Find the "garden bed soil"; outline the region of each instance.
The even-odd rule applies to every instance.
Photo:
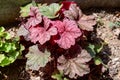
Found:
[[[102,75],[99,69],[101,69],[101,65],[97,66],[94,66],[94,70],[88,75],[82,76],[84,77],[77,79],[80,80],[113,80],[120,80],[120,54],[119,56],[120,50],[120,26],[118,27],[116,27],[110,28],[110,22],[113,22],[120,21],[120,9],[105,10],[103,9],[90,9],[86,11],[83,11],[84,13],[94,15],[99,23],[99,24],[95,26],[94,32],[90,35],[94,42],[95,41],[98,42],[96,41],[102,40],[106,42],[107,44],[107,46],[105,46],[101,53],[109,55],[107,56],[102,56],[103,63],[104,61],[109,69],[105,69],[105,71]],[[26,71],[25,69],[25,65],[26,59],[22,59],[24,60],[17,60],[12,64],[9,66],[2,68],[0,68],[0,80],[52,80],[49,75],[52,71],[53,69],[52,65],[54,64],[49,63],[49,68],[47,65],[46,68],[42,68],[38,71]],[[14,36],[15,36],[18,29],[18,27],[10,27],[12,28],[8,29],[8,32]],[[42,78],[41,76],[44,74],[47,74]],[[48,72],[49,74],[46,73]],[[42,71],[44,72],[41,72]]]

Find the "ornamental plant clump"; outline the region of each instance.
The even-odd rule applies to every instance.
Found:
[[[14,39],[12,38],[11,37],[9,33],[5,32],[5,31],[4,27],[0,27],[0,66],[3,67],[8,65],[12,63],[21,55],[23,50],[24,50],[24,46],[23,45],[19,43],[19,39],[15,38]]]
[[[61,71],[65,74],[63,75],[68,75],[69,78],[77,78],[78,76],[82,76],[90,72],[89,65],[86,63],[89,62],[91,59],[91,57],[89,53],[84,49],[87,45],[86,44],[88,33],[91,33],[89,32],[93,31],[93,26],[96,24],[94,16],[88,16],[82,13],[82,12],[75,2],[65,1],[60,4],[54,3],[53,3],[49,5],[45,4],[34,3],[34,5],[31,3],[26,6],[22,7],[20,13],[21,13],[20,17],[22,18],[21,28],[26,31],[27,34],[22,34],[21,32],[21,36],[23,36],[26,41],[30,41],[35,44],[29,48],[29,51],[27,55],[26,53],[27,63],[27,69],[38,70],[39,70],[40,67],[45,67],[47,64],[48,63],[52,61],[55,61],[56,65],[54,68],[56,67],[61,73]]]

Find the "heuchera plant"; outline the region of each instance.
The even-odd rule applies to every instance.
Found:
[[[56,67],[66,75],[69,75],[70,78],[77,78],[78,76],[82,76],[85,74],[89,73],[90,70],[88,65],[85,63],[91,60],[91,58],[89,54],[84,48],[86,45],[80,45],[85,43],[84,42],[86,39],[87,41],[87,33],[93,31],[93,26],[96,24],[94,16],[90,16],[84,15],[80,9],[75,2],[65,1],[60,4],[54,3],[53,3],[49,5],[45,4],[40,4],[36,3],[36,6],[31,4],[21,8],[21,12],[20,10],[21,16],[19,17],[23,18],[21,27],[22,25],[27,31],[27,35],[22,35],[25,39],[30,41],[35,44],[33,46],[29,48],[29,51],[27,55],[26,56],[28,60],[27,61],[27,69],[39,70],[39,67],[44,67],[48,62],[52,61],[57,60],[57,65]]]

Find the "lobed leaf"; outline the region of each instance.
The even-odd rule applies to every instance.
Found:
[[[0,27],[0,33],[5,31],[4,27]]]
[[[58,31],[60,35],[60,39],[59,40],[55,40],[55,41],[60,47],[64,49],[68,49],[73,45],[75,45],[75,39],[81,36],[82,34],[81,30],[79,29],[75,21],[67,19],[64,19],[63,22],[55,21],[53,25],[56,26],[59,31]]]
[[[87,16],[82,14],[82,12],[79,7],[75,4],[71,4],[69,8],[69,10],[66,10],[63,12],[65,17],[70,18],[68,19],[76,20],[80,28],[80,29],[88,31],[93,31],[93,27],[96,23],[95,18],[94,16]]]
[[[0,27],[0,66],[2,66],[3,67],[8,65],[14,62],[22,52],[23,49],[25,49],[21,47],[24,47],[20,44],[19,43],[19,39],[14,39],[16,38],[12,39],[14,38],[11,39],[11,37],[9,33],[5,32],[5,31],[4,27]]]
[[[59,16],[60,15],[56,13],[60,10],[60,9],[62,6],[56,3],[53,3],[49,5],[48,6],[44,4],[44,5],[39,6],[40,11],[42,15],[46,16],[48,18],[55,18]]]
[[[18,52],[20,51],[14,51],[14,52],[7,54],[9,55],[9,59],[10,63],[12,63],[16,60],[20,53]]]
[[[31,42],[36,43],[37,41],[42,45],[48,41],[50,40],[51,36],[53,36],[57,34],[57,28],[53,26],[52,27],[50,26],[51,22],[51,20],[45,17],[43,17],[44,23],[44,27],[40,26],[42,25],[35,26],[37,27],[32,27],[29,29],[30,35],[28,36],[31,40]]]
[[[91,56],[94,60],[94,62],[97,66],[98,65],[102,63],[103,65],[103,63],[101,59],[97,54],[100,53],[101,49],[102,50],[105,43],[100,44],[102,45],[98,44],[94,45],[90,44],[89,45],[87,49],[87,50]]]
[[[5,59],[5,55],[4,54],[0,54],[0,63]]]
[[[92,58],[94,58],[96,54],[95,49],[94,51],[95,47],[95,46],[91,44],[89,44],[87,48],[87,50],[90,54]]]
[[[63,55],[58,58],[58,65],[57,66],[58,70],[63,71],[65,75],[67,75],[71,78],[77,78],[79,76],[84,76],[82,75],[86,74],[90,72],[89,66],[85,63],[91,60],[91,56],[89,54],[86,50],[82,50],[82,51],[77,57],[72,59],[67,59],[69,60],[65,59],[65,57]]]
[[[32,3],[29,4],[20,8],[21,9],[20,12],[20,17],[28,17],[30,12],[30,8],[32,5]]]
[[[32,27],[34,27],[38,25],[38,24],[42,22],[42,17],[40,12],[39,11],[38,7],[36,7],[32,6],[31,8],[30,6],[30,10],[29,14],[30,18],[28,18],[26,24],[24,24],[25,28],[28,29]]]
[[[69,10],[66,10],[63,12],[65,17],[70,18],[68,19],[76,20],[80,17],[82,16],[82,12],[78,6],[76,5],[78,4],[71,4],[69,8]]]
[[[5,66],[9,65],[11,62],[8,57],[3,58],[5,59],[0,63],[0,66],[4,67]]]
[[[37,45],[33,45],[35,46],[31,46],[29,49],[29,51],[27,55],[26,56],[27,58],[26,69],[39,70],[40,67],[43,67],[49,62],[50,52],[49,53],[46,49],[45,52],[42,52],[39,50]]]
[[[12,36],[8,33],[4,33],[5,40],[6,39],[10,39],[11,37]]]
[[[93,31],[93,27],[96,23],[95,18],[94,16],[88,16],[84,15],[80,17],[78,21],[78,26],[79,24],[80,29],[88,31]]]

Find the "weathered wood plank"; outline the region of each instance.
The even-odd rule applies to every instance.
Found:
[[[24,5],[32,1],[30,0],[0,0],[0,25],[8,24],[14,22],[15,22],[15,20],[19,15],[19,9],[20,11],[19,7],[22,5]],[[91,7],[99,7],[114,8],[119,7],[120,9],[120,0],[68,0],[71,1],[75,1],[79,4],[82,9],[87,9]],[[47,3],[45,2],[49,3],[63,1],[61,0],[36,0],[36,1],[44,3]]]
[[[20,8],[18,8],[22,5],[24,5],[32,1],[30,0],[0,0],[0,25],[2,25],[14,22],[17,17],[19,16],[19,12]]]

